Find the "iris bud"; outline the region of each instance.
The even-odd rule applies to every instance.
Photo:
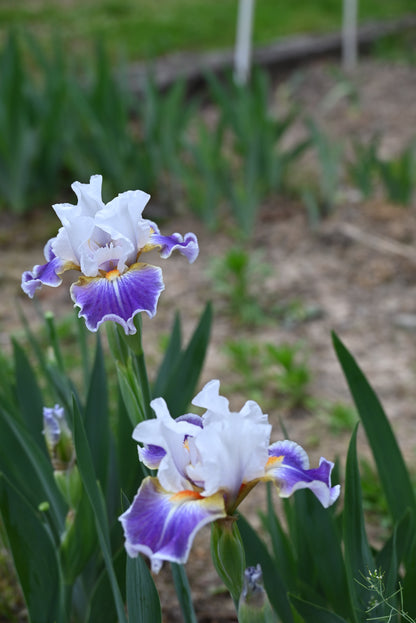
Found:
[[[244,549],[240,533],[234,516],[228,516],[223,519],[219,519],[212,524],[211,541],[211,553],[214,565],[218,574],[229,591],[235,603],[237,604],[243,587],[243,578],[245,566],[245,556]]]
[[[239,623],[277,623],[277,618],[273,611],[264,588],[263,584],[261,567],[258,563],[257,566],[248,567],[244,573],[244,584],[239,603],[238,612],[238,619]]]

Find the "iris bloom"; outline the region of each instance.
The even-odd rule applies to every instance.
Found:
[[[219,381],[213,380],[207,384],[193,400],[193,404],[206,410],[202,417],[190,413],[173,420],[162,397],[151,402],[157,418],[138,423],[132,437],[143,444],[139,449],[139,458],[149,469],[158,469],[157,476],[144,478],[131,506],[120,518],[125,534],[125,547],[130,556],[135,557],[140,552],[150,557],[153,571],[158,571],[164,560],[181,563],[186,562],[195,534],[204,525],[232,514],[238,505],[259,481],[274,481],[281,497],[288,497],[296,490],[306,488],[311,489],[324,507],[328,507],[338,498],[340,486],[331,486],[332,463],[322,458],[317,469],[309,469],[308,455],[297,443],[286,440],[270,444],[271,427],[256,401],[248,401],[239,412],[230,412],[228,400],[219,394]]]
[[[32,298],[36,290],[43,285],[55,287],[62,283],[61,275],[68,270],[75,269],[81,273],[79,280],[71,285],[71,296],[76,306],[80,307],[79,316],[84,317],[88,330],[95,331],[104,320],[111,320],[121,324],[128,335],[137,332],[132,319],[138,313],[144,311],[152,317],[156,312],[158,298],[164,287],[161,268],[140,262],[142,253],[158,249],[162,258],[168,258],[173,250],[177,250],[193,262],[198,254],[198,243],[194,233],[188,233],[183,237],[177,233],[167,236],[161,235],[155,223],[142,217],[142,211],[151,196],[140,190],[123,192],[106,204],[101,199],[102,175],[93,175],[87,185],[76,181],[72,187],[78,199],[77,205],[56,203],[53,207],[62,224],[56,237],[49,240],[44,248],[45,264],[34,266],[33,271],[26,271],[22,277],[22,290]]]

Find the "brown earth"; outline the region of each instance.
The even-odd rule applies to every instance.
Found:
[[[368,202],[361,201],[356,191],[346,185],[341,190],[338,205],[331,215],[312,231],[302,205],[282,198],[269,203],[261,210],[249,251],[262,250],[262,260],[273,269],[262,281],[260,300],[266,312],[278,303],[300,301],[303,308],[318,310],[309,320],[288,323],[277,317],[252,328],[238,326],[228,314],[224,302],[214,290],[208,268],[213,259],[222,256],[232,243],[228,224],[215,233],[207,232],[200,222],[189,216],[174,217],[163,225],[163,231],[196,231],[200,244],[200,257],[191,267],[179,256],[162,263],[166,290],[160,298],[158,315],[152,320],[144,320],[145,343],[150,352],[150,361],[155,363],[160,353],[154,346],[160,333],[168,332],[176,307],[181,311],[185,334],[189,336],[207,300],[213,300],[215,313],[212,340],[201,383],[216,377],[225,385],[230,382],[230,364],[222,347],[227,339],[241,340],[245,339],[274,344],[304,342],[313,379],[308,393],[319,400],[319,408],[288,410],[270,395],[270,387],[264,389],[275,438],[280,436],[278,416],[282,414],[288,434],[304,446],[314,463],[322,453],[328,460],[339,456],[342,464],[347,451],[349,432],[332,432],[328,403],[351,403],[346,384],[332,348],[330,333],[334,329],[355,356],[377,392],[389,416],[408,464],[415,464],[416,428],[415,422],[416,266],[416,204],[406,208],[388,203],[379,196]],[[416,124],[416,75],[414,67],[365,60],[349,80],[357,94],[356,100],[343,96],[332,67],[325,63],[315,64],[304,70],[293,96],[337,139],[344,142],[350,137],[368,138],[378,130],[382,135],[382,154],[389,155],[401,150],[413,137]],[[0,251],[2,296],[0,302],[0,344],[7,347],[11,333],[20,327],[15,305],[16,296],[28,315],[33,315],[33,304],[20,293],[20,272],[42,261],[42,245],[56,230],[56,220],[38,213],[22,223],[3,217],[1,222]],[[231,600],[218,590],[220,586],[208,554],[209,530],[205,529],[197,537],[187,566],[199,623],[235,621]],[[156,580],[161,591],[166,623],[181,620],[167,565]],[[45,289],[40,296],[44,309],[52,308],[58,316],[66,313],[71,305],[67,288]],[[265,492],[260,487],[247,499],[243,509],[258,526],[256,510],[265,504]],[[236,392],[230,400],[235,410],[253,396]],[[282,99],[288,83],[279,85],[276,94]],[[360,437],[360,453],[366,454],[365,440]]]

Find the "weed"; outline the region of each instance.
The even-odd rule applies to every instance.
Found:
[[[404,609],[403,596],[403,589],[400,582],[398,589],[391,594],[387,594],[385,583],[385,572],[380,569],[369,570],[368,575],[364,577],[364,582],[357,582],[372,593],[372,597],[366,610],[366,621],[383,621],[389,623],[396,621],[399,616],[400,620],[409,623],[415,623],[415,619],[410,616]],[[376,611],[381,606],[383,606],[383,613],[379,617]],[[384,614],[387,608],[388,614]]]

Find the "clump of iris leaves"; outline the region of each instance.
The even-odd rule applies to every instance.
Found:
[[[139,93],[131,93],[126,69],[115,71],[105,48],[99,44],[83,68],[72,66],[59,41],[47,50],[29,35],[11,34],[0,51],[0,209],[20,214],[43,205],[49,206],[69,183],[99,171],[107,181],[109,193],[131,188],[141,188],[149,192],[161,207],[192,210],[214,228],[228,213],[246,235],[252,230],[259,206],[273,196],[284,194],[297,197],[305,206],[312,224],[325,215],[338,203],[343,182],[356,187],[365,198],[382,188],[389,199],[402,204],[410,204],[415,184],[415,152],[413,141],[400,153],[388,160],[379,158],[378,135],[366,142],[354,141],[347,157],[342,146],[332,141],[312,119],[303,119],[302,110],[292,101],[277,103],[276,112],[270,109],[272,89],[266,72],[256,71],[248,88],[236,86],[230,76],[221,79],[207,74],[204,95],[188,93],[185,83],[179,82],[161,93],[149,76]],[[348,77],[339,75],[337,84],[324,101],[325,107],[342,95],[355,105],[360,96]],[[313,151],[316,166],[307,179],[299,179],[299,161],[306,151]],[[289,130],[300,121],[303,125],[302,137],[294,142],[287,139]],[[216,114],[200,115],[201,108],[208,103],[214,104]]]

